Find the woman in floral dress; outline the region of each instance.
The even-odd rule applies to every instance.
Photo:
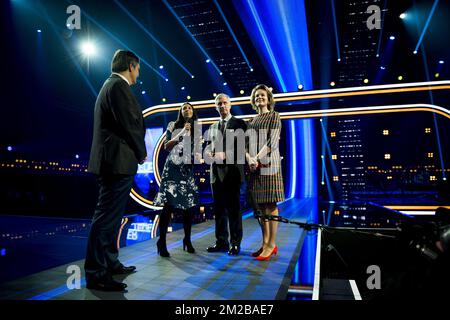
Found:
[[[163,257],[171,257],[167,250],[166,239],[167,229],[172,213],[176,210],[182,211],[185,236],[183,240],[183,249],[191,253],[196,253],[191,242],[191,232],[193,209],[198,203],[198,188],[195,183],[193,171],[193,165],[191,157],[193,153],[194,147],[200,143],[201,135],[197,134],[194,135],[194,121],[197,120],[197,115],[192,105],[186,102],[181,107],[179,111],[177,120],[169,123],[166,132],[166,138],[164,144],[165,149],[170,152],[166,160],[161,177],[161,181],[159,191],[154,200],[154,204],[163,208],[160,218],[160,236],[157,242],[158,253]],[[190,151],[183,152],[188,146],[192,147]],[[195,157],[199,157],[198,153]]]

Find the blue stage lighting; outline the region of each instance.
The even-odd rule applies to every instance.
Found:
[[[413,53],[414,54],[416,55],[418,53],[417,50],[414,50]]]
[[[193,75],[191,75],[191,78],[194,79],[196,77]]]
[[[206,63],[210,63],[211,60],[210,59],[206,59]]]
[[[185,89],[184,85],[182,88],[181,86],[181,90],[185,90]]]
[[[223,75],[223,72],[220,72],[219,75]]]
[[[444,64],[444,62],[445,61],[441,60],[440,59],[439,64]]]
[[[88,57],[95,55],[97,50],[96,49],[95,45],[91,42],[90,41],[86,41],[82,43],[81,43],[80,47],[83,54]]]
[[[142,83],[144,82],[140,81],[140,85],[144,84]]]
[[[170,80],[167,78],[165,78],[165,81],[168,82]]]
[[[12,151],[14,149],[10,146],[8,146],[7,149],[8,151]]]
[[[159,69],[163,69],[164,67],[165,66],[161,65],[160,64]]]
[[[77,153],[75,156],[76,159],[79,159],[79,155]]]
[[[385,67],[383,66],[380,67],[381,70],[385,70]]]
[[[435,0],[427,20],[423,29],[420,37],[417,44],[416,43],[415,51],[417,51],[419,47],[422,42],[426,32],[436,8],[439,1],[440,0]]]
[[[147,94],[146,93],[146,91],[144,90],[140,93],[143,95]]]
[[[390,39],[391,40],[395,40],[395,36],[390,36],[389,40]]]
[[[218,2],[216,1],[218,0],[214,0],[214,2],[225,23],[228,29],[241,53],[249,68],[252,69],[249,61],[243,50],[243,49],[240,44],[229,23]]]
[[[37,32],[40,33],[43,31],[40,29],[38,29]]]
[[[173,8],[168,2],[167,0],[163,0],[164,5],[166,6],[180,24],[189,36],[190,36],[192,40],[198,47],[206,57],[208,59],[210,59],[209,55],[196,38],[190,31],[179,16],[177,14]],[[211,62],[211,63],[218,73],[220,73],[220,70],[216,64],[212,61]]]
[[[227,82],[224,82],[223,85],[226,86],[227,86]]]
[[[401,13],[403,14],[400,14],[399,18],[400,16],[400,19],[405,19],[407,15],[406,13]]]

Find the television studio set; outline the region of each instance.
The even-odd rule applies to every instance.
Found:
[[[333,300],[385,302],[450,299],[450,133],[450,1],[441,0],[1,0],[1,10],[4,71],[2,85],[0,152],[0,301],[51,300],[140,300],[154,308],[168,306],[173,317],[224,315],[271,316],[282,306],[293,308]]]

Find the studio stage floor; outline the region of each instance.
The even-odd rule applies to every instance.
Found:
[[[249,213],[244,216],[243,226],[244,234],[240,256],[229,256],[225,253],[207,253],[206,248],[215,242],[213,220],[193,226],[193,244],[196,249],[195,255],[182,251],[183,230],[176,231],[168,235],[168,248],[171,254],[170,258],[160,258],[156,252],[156,238],[120,249],[120,258],[124,265],[137,265],[137,272],[125,277],[115,276],[129,285],[125,293],[105,292],[86,289],[84,276],[81,281],[81,289],[68,289],[66,282],[69,275],[66,271],[69,265],[79,265],[83,276],[83,259],[9,282],[0,285],[0,299],[25,300],[48,300],[53,299],[76,300],[119,299],[136,300],[169,300],[173,299],[188,300],[221,300],[225,299],[242,300],[285,299],[303,243],[305,232],[297,226],[291,224],[279,223],[278,238],[279,254],[269,261],[260,262],[251,257],[250,253],[260,247],[261,232],[257,221]],[[311,214],[314,206],[310,200],[292,199],[280,204],[280,215],[289,219],[305,222]]]

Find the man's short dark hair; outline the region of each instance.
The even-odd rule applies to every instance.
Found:
[[[117,50],[114,55],[111,64],[111,68],[112,72],[118,72],[116,73],[122,72],[128,70],[130,63],[133,67],[137,67],[135,66],[140,63],[138,58],[133,52],[125,50]]]

